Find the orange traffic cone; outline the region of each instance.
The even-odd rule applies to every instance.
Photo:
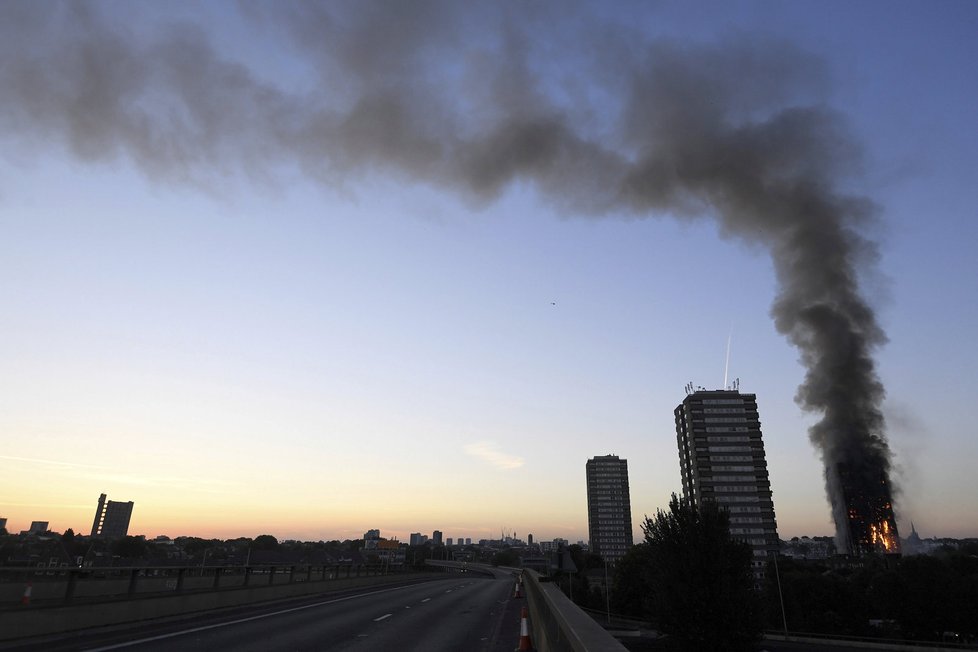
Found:
[[[513,598],[520,598],[522,597],[521,592],[521,587],[518,581],[515,585]]]
[[[25,606],[29,606],[31,598],[32,590],[32,583],[28,582],[25,587],[21,602]]]
[[[528,622],[528,612],[527,607],[523,607],[521,613],[521,625],[518,652],[532,652],[532,645],[529,633]]]

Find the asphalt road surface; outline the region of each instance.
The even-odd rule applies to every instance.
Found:
[[[393,652],[404,650],[486,652],[511,652],[518,645],[520,607],[526,602],[511,597],[514,583],[511,577],[493,579],[471,575],[455,575],[449,578],[396,587],[375,586],[339,594],[327,594],[276,605],[256,606],[162,625],[76,636],[72,640],[48,641],[44,649],[105,651],[110,650],[163,651],[184,650],[233,650],[237,652],[377,650]]]

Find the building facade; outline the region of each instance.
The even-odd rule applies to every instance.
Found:
[[[754,555],[752,565],[756,580],[762,579],[770,554],[779,551],[779,542],[772,496],[755,394],[741,394],[738,390],[698,390],[690,393],[674,411],[684,497],[697,507],[705,501],[714,501],[728,511],[731,534],[751,545]]]
[[[588,516],[590,551],[596,553],[609,563],[614,563],[626,553],[633,543],[627,461],[614,455],[593,457],[586,462]]]
[[[133,502],[107,501],[104,493],[100,495],[91,533],[92,537],[121,538],[127,536],[134,504]]]
[[[428,542],[428,537],[420,533],[410,533],[410,546],[419,546],[424,544]]]

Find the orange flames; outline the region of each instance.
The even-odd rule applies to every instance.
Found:
[[[874,523],[869,526],[869,535],[870,543],[886,552],[898,552],[899,548],[896,538],[893,534],[890,524],[888,520],[883,520],[878,524]]]

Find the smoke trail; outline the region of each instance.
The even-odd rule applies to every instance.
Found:
[[[151,5],[0,4],[0,131],[7,143],[29,148],[60,146],[87,161],[130,160],[153,179],[207,186],[237,175],[273,181],[283,168],[294,168],[322,183],[340,185],[363,174],[383,174],[446,188],[478,201],[490,201],[513,182],[531,183],[541,196],[576,214],[649,216],[668,213],[683,219],[714,216],[723,235],[768,248],[780,288],[771,312],[777,328],[797,347],[807,372],[796,398],[802,408],[823,415],[810,434],[825,463],[827,488],[840,539],[849,544],[846,493],[889,481],[889,456],[880,406],[884,393],[871,355],[886,339],[859,289],[859,273],[875,264],[877,246],[865,236],[877,211],[869,200],[841,193],[838,182],[855,169],[860,155],[838,114],[816,101],[826,79],[817,61],[780,41],[743,39],[702,46],[647,40],[628,28],[567,19],[568,8],[520,2],[473,9],[453,2],[355,3],[329,8],[315,4],[241,5],[250,33],[272,41],[315,79],[315,84],[275,83],[218,51],[202,28],[180,23],[145,34],[121,29],[108,10]]]

